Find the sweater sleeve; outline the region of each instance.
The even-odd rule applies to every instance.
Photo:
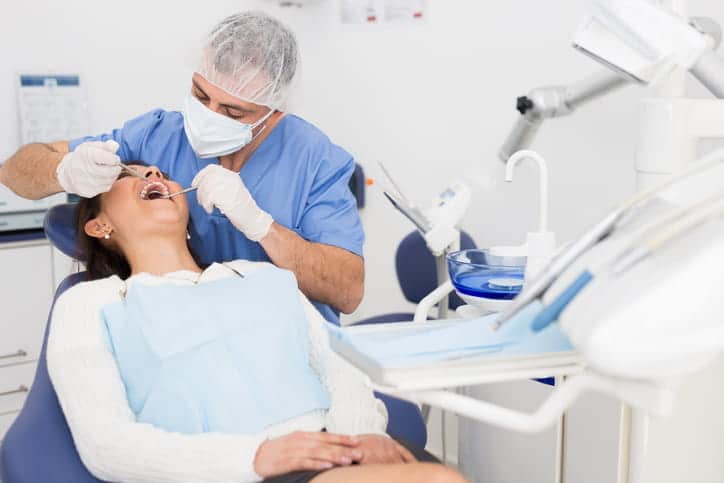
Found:
[[[119,280],[113,278],[80,284],[70,289],[59,298],[53,312],[47,352],[48,371],[72,434],[74,442],[84,464],[95,477],[106,481],[171,483],[176,482],[255,482],[261,480],[254,470],[254,461],[257,449],[265,438],[255,435],[231,435],[215,433],[192,435],[168,432],[148,424],[136,422],[135,416],[128,406],[124,386],[114,359],[107,347],[100,317],[100,310],[103,305],[118,301]]]
[[[368,377],[331,350],[329,336],[323,325],[328,323],[305,296],[299,292],[309,325],[310,355],[310,363],[317,372],[330,393],[331,405],[326,416],[326,428],[329,432],[344,434],[375,434],[386,435],[388,414],[384,403],[375,397]]]

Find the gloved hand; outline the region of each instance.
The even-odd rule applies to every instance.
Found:
[[[209,165],[200,171],[192,181],[192,186],[198,188],[197,199],[207,213],[211,213],[215,205],[226,216],[237,229],[244,233],[247,238],[253,241],[259,241],[267,235],[274,219],[267,213],[259,208],[241,179],[240,175],[219,165]]]
[[[57,179],[62,188],[68,193],[76,194],[86,198],[90,198],[109,190],[121,171],[120,158],[115,154],[119,146],[117,142],[110,140],[105,142],[95,141],[82,143],[73,151],[65,155],[58,166],[56,172]]]

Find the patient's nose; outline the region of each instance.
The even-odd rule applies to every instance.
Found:
[[[161,179],[163,178],[163,176],[159,169],[155,167],[148,167],[144,175],[146,178],[150,179],[154,178]]]

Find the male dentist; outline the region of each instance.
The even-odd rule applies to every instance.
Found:
[[[295,273],[301,290],[313,301],[328,320],[337,322],[336,311],[351,313],[359,304],[363,295],[364,269],[362,254],[364,235],[354,199],[347,185],[355,166],[352,156],[307,121],[283,112],[298,63],[297,43],[288,28],[262,12],[245,12],[225,18],[211,32],[205,42],[182,113],[157,109],[126,122],[121,128],[102,135],[52,143],[25,145],[0,167],[0,181],[23,198],[37,199],[62,191],[90,198],[109,189],[121,170],[120,162],[139,160],[156,166],[183,186],[196,186],[196,193],[189,193],[192,247],[205,263],[237,259],[268,260]]]

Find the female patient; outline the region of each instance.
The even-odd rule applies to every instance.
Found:
[[[71,288],[59,298],[54,309],[47,356],[50,375],[83,463],[97,478],[112,481],[159,482],[399,482],[464,482],[457,473],[433,462],[432,457],[420,449],[385,436],[387,418],[383,403],[375,399],[364,377],[330,351],[321,316],[297,289],[293,275],[266,263],[235,261],[201,268],[186,244],[188,209],[184,195],[167,199],[162,195],[182,189],[154,168],[134,165],[145,179],[122,174],[108,193],[80,202],[78,225],[90,280]]]

